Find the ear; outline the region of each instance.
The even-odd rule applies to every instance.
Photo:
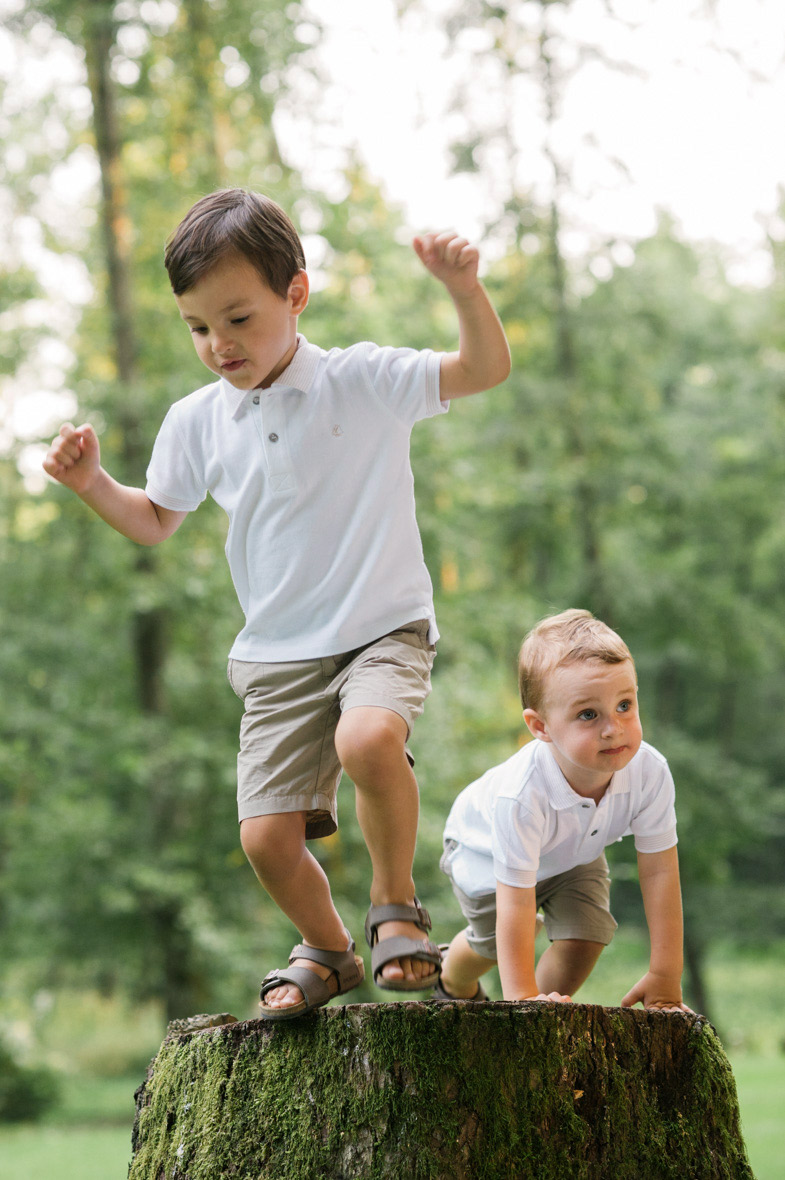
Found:
[[[533,737],[544,742],[552,742],[547,730],[547,724],[543,716],[535,710],[530,708],[523,709],[523,717]]]
[[[299,270],[291,282],[288,289],[287,295],[290,305],[291,314],[298,315],[304,311],[307,305],[309,297],[309,282],[306,270]]]

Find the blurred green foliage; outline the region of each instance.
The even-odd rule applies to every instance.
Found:
[[[507,243],[485,278],[511,339],[515,370],[503,388],[456,403],[445,418],[417,426],[412,442],[420,524],[442,632],[431,700],[412,740],[423,801],[415,879],[441,941],[455,933],[459,912],[438,869],[442,826],[456,792],[525,739],[515,685],[515,657],[524,632],[543,614],[570,606],[589,607],[620,629],[637,659],[646,737],[667,755],[675,772],[691,970],[697,988],[705,947],[718,937],[754,944],[785,933],[781,863],[785,852],[783,623],[785,399],[782,248],[772,243],[772,288],[746,291],[728,282],[719,253],[687,244],[667,219],[620,266],[606,249],[564,267],[550,211],[516,193],[495,229]],[[5,968],[37,988],[77,984],[159,1001],[171,1016],[232,1007],[225,997],[252,995],[258,976],[286,958],[295,933],[260,890],[239,848],[234,805],[234,769],[240,706],[225,681],[224,659],[241,619],[222,552],[226,522],[212,503],[205,504],[148,563],[61,487],[29,493],[18,479],[18,445],[0,458],[0,571],[3,619],[0,658],[0,934]],[[306,223],[319,258],[320,283],[300,326],[314,343],[337,347],[361,339],[442,349],[456,344],[453,308],[401,239],[401,220],[357,164],[348,164],[341,201],[308,190],[283,160],[271,115],[286,98],[290,69],[315,70],[298,33],[298,4],[181,1],[167,22],[163,6],[37,2],[17,18],[27,27],[46,19],[82,51],[97,13],[111,23],[120,150],[117,160],[132,289],[137,378],[130,384],[117,380],[102,237],[88,228],[80,250],[95,288],[72,342],[79,419],[98,425],[106,467],[120,478],[141,482],[145,471],[130,456],[148,454],[166,406],[206,380],[169,296],[161,260],[164,239],[196,196],[222,184],[261,187]],[[345,781],[341,790],[339,833],[319,846],[340,910],[359,939],[367,900],[369,866]],[[138,627],[153,611],[161,622],[162,703],[154,712],[141,706]],[[629,840],[613,850],[616,913],[626,922],[642,921]],[[44,165],[32,149],[27,172],[3,182],[21,203]],[[37,294],[23,274],[0,279],[19,306]],[[62,115],[72,151],[91,144],[91,130]],[[48,227],[49,248],[70,250]],[[28,110],[18,135],[36,133]],[[22,336],[17,361],[35,342]],[[370,983],[358,998],[380,998]]]
[[[59,1093],[59,1083],[55,1075],[46,1067],[21,1065],[5,1045],[0,1042],[0,1122],[13,1122],[34,1121],[42,1117],[56,1103]]]

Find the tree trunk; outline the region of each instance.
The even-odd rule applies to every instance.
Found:
[[[730,1067],[714,1030],[703,1017],[575,1004],[410,1002],[336,1006],[284,1023],[249,1020],[196,1031],[201,1023],[232,1021],[231,1017],[198,1018],[172,1026],[139,1091],[129,1180],[223,1180],[322,1180],[596,1180],[753,1180],[741,1136],[735,1087]]]
[[[112,351],[116,366],[118,395],[113,409],[122,433],[122,477],[134,485],[142,483],[149,447],[135,391],[139,376],[131,261],[132,225],[128,207],[120,125],[114,81],[111,75],[111,53],[115,45],[117,29],[113,6],[107,2],[86,7],[84,38],[88,78],[93,107],[93,123],[101,180],[101,212],[112,329]],[[182,904],[167,896],[150,907],[151,926],[155,929],[163,983],[163,1001],[168,1016],[188,1009],[199,988],[193,966],[193,944],[182,918]],[[138,706],[142,714],[155,719],[166,715],[165,672],[169,646],[166,610],[160,605],[135,607],[130,618],[130,641],[136,672]],[[151,591],[138,597],[156,599],[157,554],[151,549],[139,547],[134,563],[140,585]],[[162,844],[166,842],[174,820],[169,808],[156,831]]]
[[[565,426],[570,460],[580,471],[572,494],[577,531],[576,541],[583,558],[583,584],[581,588],[587,607],[611,626],[615,625],[611,598],[607,592],[599,532],[601,516],[596,488],[591,473],[592,461],[587,425],[596,413],[596,407],[588,404],[586,392],[580,381],[581,364],[569,302],[567,264],[562,250],[561,203],[564,193],[570,189],[570,180],[552,144],[552,133],[557,120],[560,101],[559,84],[549,46],[551,35],[548,18],[549,4],[542,4],[542,25],[539,37],[539,72],[545,109],[546,137],[543,150],[552,172],[553,181],[549,212],[547,243],[551,269],[552,314],[555,330],[554,362],[556,376],[568,392]]]

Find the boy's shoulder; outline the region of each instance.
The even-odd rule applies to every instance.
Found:
[[[531,738],[503,762],[491,768],[484,777],[490,779],[497,795],[502,794],[509,797],[520,795],[532,786],[536,786],[543,779],[543,768],[541,764],[544,748],[543,743]]]
[[[668,769],[668,763],[666,757],[658,750],[647,742],[642,741],[639,749],[629,765],[637,770],[644,777],[655,773],[660,774]]]
[[[328,369],[349,369],[360,370],[372,378],[379,370],[383,370],[391,366],[415,366],[423,363],[424,359],[433,354],[431,349],[418,349],[403,345],[380,344],[369,340],[362,340],[346,346],[338,346],[319,350]]]
[[[175,400],[170,406],[168,411],[169,415],[186,417],[192,414],[196,414],[220,403],[222,395],[222,381],[217,379]]]

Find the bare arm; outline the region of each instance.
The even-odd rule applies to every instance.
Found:
[[[44,460],[44,470],[53,478],[75,492],[100,517],[117,531],[140,544],[155,545],[173,534],[187,514],[166,509],[153,503],[142,489],[122,485],[112,478],[100,465],[100,448],[95,432],[88,423],[75,428],[71,423],[66,423],[61,428]]]
[[[683,968],[683,923],[677,847],[656,853],[638,853],[639,878],[650,938],[651,947],[649,971],[621,1001],[622,1006],[631,1006],[640,1001],[647,1008],[690,1012],[682,1000],[681,979]]]
[[[536,906],[535,889],[513,887],[497,882],[497,914],[496,933],[498,966],[504,1000],[536,999],[541,1000],[564,1001],[570,998],[555,992],[546,995],[539,992],[535,977],[535,958]]]
[[[505,380],[510,371],[510,351],[502,325],[478,277],[479,251],[466,240],[450,232],[438,234],[429,233],[414,239],[414,248],[425,267],[444,284],[454,303],[459,320],[459,350],[442,356],[440,375],[440,397],[445,401],[490,389]]]

